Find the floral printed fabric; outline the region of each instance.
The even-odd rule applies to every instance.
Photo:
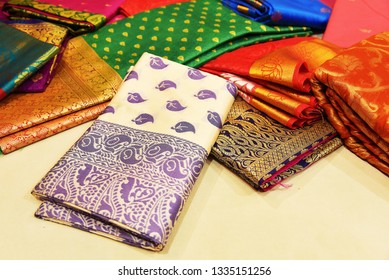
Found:
[[[162,250],[186,201],[208,155],[218,135],[236,95],[236,87],[222,78],[144,52],[135,67],[128,74],[118,92],[104,112],[93,124],[90,128],[58,162],[34,189],[33,194],[42,199],[52,201],[115,226],[139,239],[133,245],[156,251]],[[62,220],[59,215],[56,220]]]

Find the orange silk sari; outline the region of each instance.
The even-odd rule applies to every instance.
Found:
[[[312,82],[314,93],[318,100],[319,104],[325,111],[330,121],[340,135],[346,147],[363,159],[387,175],[389,175],[389,70],[389,32],[383,32],[360,42],[345,50],[335,57],[325,63],[315,71],[315,76]]]

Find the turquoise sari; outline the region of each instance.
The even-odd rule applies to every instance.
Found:
[[[0,22],[0,100],[5,97],[14,89],[34,73],[53,57],[59,50],[59,48],[55,46],[38,40],[27,34],[5,24]]]

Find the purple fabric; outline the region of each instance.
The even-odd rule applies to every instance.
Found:
[[[54,76],[56,71],[55,71],[58,64],[62,57],[64,51],[66,47],[67,39],[66,39],[60,48],[60,52],[49,61],[41,68],[31,77],[22,83],[15,91],[22,93],[35,93],[44,92],[51,80]]]
[[[113,220],[123,223],[123,228],[133,229],[143,239],[155,244],[155,250],[161,250],[165,244],[175,222],[176,218],[189,194],[192,187],[197,178],[207,156],[206,151],[202,147],[184,140],[150,132],[140,131],[107,122],[97,120],[83,136],[59,161],[36,187],[34,193],[60,203],[66,203],[77,208],[84,208],[86,213],[90,213],[99,219],[106,222]],[[138,244],[141,248],[144,244]]]
[[[152,250],[155,246],[155,244],[141,238],[122,229],[95,219],[92,217],[70,209],[58,204],[53,203],[49,201],[44,201],[39,207],[35,214],[36,217],[41,219],[48,220],[62,224],[70,225],[75,228],[92,233],[108,237],[132,246],[135,246],[150,249]]]
[[[33,190],[33,194],[41,199],[50,201],[109,225],[115,225],[117,231],[125,231],[137,238],[126,242],[139,247],[156,251],[163,249],[198,177],[221,128],[236,95],[236,87],[222,78],[149,54],[145,52],[124,80],[120,88],[104,112],[47,174]],[[80,227],[78,220],[65,220],[58,212],[46,210],[36,216]],[[97,225],[87,222],[81,226],[83,230],[96,231]]]

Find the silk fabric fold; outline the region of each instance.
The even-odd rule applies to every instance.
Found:
[[[34,189],[33,194],[41,199],[54,202],[126,232],[137,240],[133,245],[143,248],[158,251],[163,249],[181,212],[195,182],[227,116],[236,95],[236,87],[230,83],[221,78],[145,52],[128,74],[118,92],[104,112],[85,133],[48,173]],[[58,214],[55,218],[60,222],[62,215]]]
[[[218,0],[198,0],[194,1],[174,4],[154,9],[134,15],[104,27],[92,34],[87,34],[83,37],[108,64],[113,65],[114,69],[123,77],[130,66],[134,65],[143,52],[151,52],[159,56],[196,68],[202,64],[226,52],[243,46],[266,41],[298,36],[307,36],[313,33],[309,28],[301,27],[271,27],[243,18],[222,5]]]
[[[20,92],[43,92],[53,77],[57,66],[61,58],[66,45],[67,37],[67,29],[63,27],[47,22],[38,20],[14,20],[12,21],[6,21],[5,23],[43,42],[51,44],[59,48],[59,52],[49,61],[44,65],[31,77],[22,83],[15,91]]]
[[[112,99],[123,80],[104,60],[100,58],[79,35],[69,41],[57,68],[56,73],[45,91],[41,93],[13,93],[0,102],[0,150],[5,154],[59,132],[96,117],[104,110],[99,105]],[[84,115],[79,111],[83,109]]]
[[[60,51],[58,47],[41,41],[27,34],[5,24],[0,22],[0,93],[0,100],[4,98],[12,91],[44,65],[54,56]]]
[[[387,66],[389,62],[389,32],[383,32],[368,38],[346,49],[330,60],[325,63],[315,71],[315,76],[312,82],[313,86],[313,91],[318,100],[319,104],[325,111],[331,124],[335,127],[347,148],[387,175],[389,174],[389,90],[389,70]]]
[[[323,120],[312,125],[296,129],[290,129],[280,124],[238,97],[233,105],[221,132],[214,145],[211,154],[220,162],[243,179],[256,190],[267,191],[280,184],[285,179],[304,170],[325,156],[329,154],[341,146],[341,142],[334,129],[327,121]]]
[[[84,33],[91,32],[98,29],[104,25],[118,13],[122,0],[109,1],[95,1],[89,0],[77,1],[67,0],[69,1],[53,0],[36,1],[30,0],[9,0],[3,7],[3,11],[10,17],[26,17],[37,18],[55,23],[61,25],[66,26],[72,34],[77,35]]]
[[[289,26],[287,25],[298,26],[305,26],[324,31],[331,13],[331,8],[323,3],[319,0],[296,0],[292,1],[284,0],[273,0],[269,1],[263,0],[222,0],[223,5],[224,5],[235,11],[239,14],[255,21],[270,25]]]
[[[322,113],[314,97],[310,92],[310,79],[315,69],[324,62],[336,55],[340,48],[316,38],[292,38],[283,40],[252,45],[226,53],[203,65],[201,69],[208,72],[217,74],[233,82],[239,89],[240,96],[250,104],[282,124],[292,129],[306,125],[322,119]]]
[[[342,47],[347,48],[373,35],[389,30],[389,17],[388,13],[389,9],[389,1],[385,0],[336,0],[335,4],[326,29],[323,35],[323,40],[327,41]]]

